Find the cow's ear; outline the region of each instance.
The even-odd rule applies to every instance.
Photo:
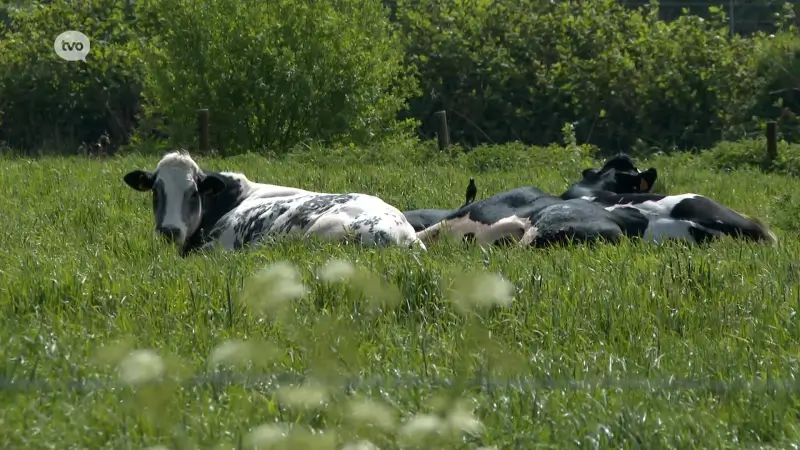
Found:
[[[656,181],[657,177],[657,169],[653,168],[650,168],[644,172],[640,173],[639,178],[639,186],[640,192],[649,192],[652,188]]]
[[[136,190],[145,192],[152,189],[154,181],[154,175],[153,173],[141,170],[133,170],[125,175],[123,179],[127,185]]]
[[[198,184],[198,188],[199,192],[203,195],[212,196],[217,194],[225,190],[226,186],[224,180],[212,174],[204,176]]]
[[[587,168],[582,171],[582,177],[587,180],[592,180],[596,179],[597,176],[600,170],[601,169],[593,168]]]

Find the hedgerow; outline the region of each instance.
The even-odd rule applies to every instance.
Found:
[[[762,38],[729,37],[724,15],[718,11],[712,21],[689,15],[668,23],[658,20],[657,8],[628,9],[614,0],[546,2],[531,0],[486,1],[400,0],[396,14],[407,35],[408,57],[419,69],[423,95],[412,103],[413,116],[424,119],[439,108],[449,111],[454,140],[471,144],[517,140],[542,146],[557,140],[562,124],[574,123],[578,139],[604,148],[627,149],[638,139],[661,146],[706,147],[752,121],[751,115],[775,73],[760,76],[755,67],[765,62],[756,51]],[[432,134],[434,124],[428,120],[422,127],[423,133]],[[800,43],[796,36],[784,39]]]
[[[422,137],[434,137],[433,111],[447,110],[452,141],[460,148],[513,141],[544,146],[560,142],[564,125],[572,126],[577,142],[591,144],[605,151],[710,148],[722,139],[753,138],[767,120],[778,120],[781,137],[791,142],[800,136],[799,44],[793,9],[787,5],[776,19],[776,35],[729,36],[728,19],[720,8],[711,6],[707,18],[685,15],[669,22],[658,20],[657,2],[635,10],[613,0],[545,2],[534,0],[399,0],[386,7],[387,0],[243,1],[158,0],[131,2],[57,0],[28,7],[6,9],[0,42],[0,141],[14,148],[67,147],[109,134],[114,144],[132,143],[135,150],[147,149],[154,128],[168,138],[163,145],[195,147],[197,108],[210,109],[212,146],[222,154],[249,150],[277,154],[317,143],[346,151],[349,144],[373,145],[417,122]],[[81,29],[95,44],[86,63],[67,63],[53,55],[52,39],[65,29]]]
[[[336,142],[340,140],[366,142],[394,131],[395,117],[416,86],[403,63],[403,48],[379,0],[325,0],[310,2],[295,0],[277,0],[258,2],[223,0],[211,3],[197,0],[161,0],[147,3],[147,11],[158,18],[157,35],[150,47],[144,95],[146,112],[166,114],[174,125],[169,129],[174,143],[191,142],[195,134],[195,110],[199,107],[208,107],[213,115],[213,141],[223,150],[272,148],[281,151],[306,141]]]
[[[126,8],[125,3],[113,0],[95,0],[80,2],[62,0],[43,5],[16,9],[10,12],[11,22],[0,38],[0,140],[14,148],[33,149],[44,147],[75,153],[82,142],[95,142],[101,134],[107,133],[115,144],[122,142],[133,130],[136,124],[143,74],[139,41],[143,34],[137,24],[135,8]],[[62,31],[77,29],[87,35],[94,44],[86,63],[64,61],[55,54],[53,47],[55,39]]]

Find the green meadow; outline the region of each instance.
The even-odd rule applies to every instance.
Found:
[[[800,383],[794,378],[800,367],[800,244],[798,233],[800,182],[791,177],[765,174],[754,169],[712,170],[696,156],[637,158],[639,169],[659,168],[658,192],[704,194],[769,224],[781,240],[778,248],[726,239],[708,246],[651,245],[640,242],[542,250],[503,248],[487,250],[448,240],[430,245],[427,253],[395,249],[373,249],[294,238],[276,239],[238,253],[217,252],[185,258],[154,238],[149,196],[125,186],[121,176],[133,168],[154,169],[158,155],[105,158],[2,158],[0,180],[0,377],[0,447],[10,449],[244,449],[263,448],[307,449],[762,448],[788,448],[800,439]],[[306,152],[276,159],[251,154],[229,158],[196,158],[205,169],[242,171],[252,180],[332,192],[364,192],[377,195],[400,209],[455,207],[462,203],[468,178],[475,177],[480,198],[517,186],[531,184],[558,195],[587,167],[601,164],[580,151],[561,148],[479,149],[465,156],[430,155],[427,149]]]

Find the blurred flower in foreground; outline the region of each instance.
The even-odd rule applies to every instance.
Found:
[[[437,415],[431,414],[418,414],[411,418],[401,426],[398,433],[404,442],[413,443],[421,443],[425,442],[434,434],[440,433],[444,427],[444,423]]]
[[[369,441],[365,440],[362,440],[350,443],[343,446],[341,450],[380,450],[376,445]]]
[[[479,309],[488,308],[495,305],[505,307],[510,306],[513,296],[513,285],[501,276],[496,274],[483,272],[471,272],[458,277],[453,282],[452,286],[448,290],[449,297],[456,307],[464,312]]]
[[[450,432],[470,434],[471,435],[478,435],[484,431],[484,427],[480,420],[474,417],[471,410],[467,408],[465,404],[460,401],[448,414],[446,418],[446,422]]]
[[[459,402],[443,418],[435,414],[419,414],[413,417],[401,426],[398,435],[407,443],[428,443],[433,439],[456,439],[464,434],[477,435],[484,431],[484,426],[472,413],[463,402]]]
[[[306,286],[302,283],[300,274],[294,266],[287,262],[282,261],[267,266],[256,273],[247,280],[241,295],[245,302],[258,311],[265,313],[273,313],[285,307],[288,302],[303,297],[307,292]]]
[[[300,386],[291,386],[282,388],[277,391],[277,396],[279,401],[291,407],[299,409],[314,409],[324,406],[328,399],[328,392],[324,387],[317,385],[308,384]]]
[[[128,353],[118,364],[118,373],[122,382],[131,385],[139,385],[160,379],[162,378],[166,370],[164,362],[161,358],[155,351],[148,349],[137,349]]]
[[[354,266],[348,261],[340,259],[331,259],[317,271],[318,277],[323,281],[330,283],[338,283],[347,280],[355,274],[356,270]]]
[[[246,341],[236,338],[224,340],[211,350],[208,360],[208,368],[213,370],[219,366],[226,366],[230,367],[241,366],[246,366],[249,364],[256,366],[268,364],[281,354],[281,350],[276,346],[267,342],[250,340]]]
[[[282,423],[275,423],[273,424],[263,424],[251,430],[244,439],[245,446],[249,449],[257,449],[264,450],[279,443],[288,437],[290,430],[286,424]]]
[[[251,358],[251,344],[247,342],[237,339],[231,339],[222,342],[213,349],[209,357],[208,363],[209,367],[215,367],[221,364],[233,364],[231,365],[246,364]]]
[[[392,409],[387,406],[375,401],[367,400],[355,400],[350,402],[348,409],[348,415],[349,419],[355,422],[368,424],[387,431],[393,430],[395,426],[395,415]]]

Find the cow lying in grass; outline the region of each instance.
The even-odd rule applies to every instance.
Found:
[[[381,246],[396,245],[425,249],[424,245],[415,235],[413,228],[399,210],[374,196],[356,193],[344,194],[332,194],[312,192],[301,189],[251,182],[241,173],[203,171],[187,152],[173,152],[164,156],[153,172],[135,169],[124,176],[125,183],[138,191],[152,191],[152,204],[156,233],[167,238],[179,246],[184,257],[194,250],[210,248],[218,243],[225,249],[234,250],[259,241],[266,236],[295,233],[319,236],[334,241],[353,236],[357,242]]]
[[[654,167],[640,173],[628,155],[621,154],[609,159],[601,169],[584,169],[582,180],[570,187],[561,197],[568,200],[578,198],[585,199],[601,205],[610,211],[634,209],[648,218],[650,224],[643,237],[657,242],[672,239],[680,239],[695,243],[702,243],[726,235],[747,240],[777,244],[777,237],[759,219],[751,218],[700,194],[690,193],[675,195],[652,194],[650,191],[657,178],[657,172]]]
[[[643,172],[639,172],[632,159],[627,154],[619,154],[608,159],[601,168],[587,168],[582,171],[582,178],[559,197],[565,200],[587,197],[595,197],[598,192],[605,191],[619,194],[638,193],[650,193],[657,179],[658,173],[656,168],[650,168]]]
[[[457,210],[425,209],[420,209],[402,212],[406,218],[413,227],[415,231],[420,231],[443,220],[445,216]],[[465,202],[459,209],[473,202],[477,194],[477,188],[473,178],[470,178],[466,191],[465,198]]]
[[[492,196],[448,214],[442,221],[416,234],[424,242],[430,242],[445,234],[461,237],[473,237],[481,245],[505,242],[509,240],[518,241],[519,245],[541,247],[563,242],[593,242],[598,240],[617,242],[624,236],[659,242],[664,240],[679,239],[694,243],[705,242],[712,238],[727,235],[757,241],[777,243],[775,235],[758,221],[744,216],[706,197],[697,194],[661,195],[649,193],[658,176],[655,167],[640,173],[628,156],[623,154],[610,159],[599,169],[587,169],[582,172],[583,178],[559,197],[547,194],[535,187],[522,187]]]

